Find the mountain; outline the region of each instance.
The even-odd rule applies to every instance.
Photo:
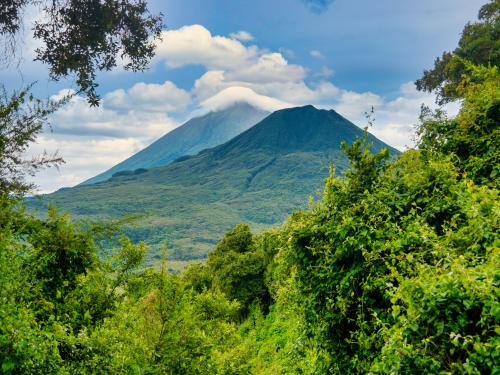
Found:
[[[244,102],[239,102],[225,109],[211,112],[203,116],[194,118],[168,133],[144,149],[106,171],[83,182],[81,185],[85,185],[107,180],[114,174],[118,172],[140,170],[165,165],[182,156],[195,154],[204,149],[219,145],[229,140],[262,120],[269,112],[257,108]]]
[[[142,218],[125,230],[134,241],[143,240],[153,246],[153,257],[157,254],[156,250],[162,241],[167,240],[171,252],[170,259],[185,260],[205,257],[225,231],[239,222],[248,222],[257,231],[280,222],[293,211],[305,207],[307,203],[307,196],[321,189],[331,163],[336,163],[338,172],[346,167],[346,159],[340,151],[341,141],[351,142],[363,135],[363,131],[334,111],[320,110],[310,106],[275,111],[259,123],[227,142],[214,148],[204,150],[195,156],[183,158],[168,165],[129,175],[118,176],[97,184],[64,189],[28,202],[29,207],[45,209],[49,202],[73,214],[74,218],[88,220],[112,220],[130,214],[144,214]],[[389,146],[369,134],[376,151]]]

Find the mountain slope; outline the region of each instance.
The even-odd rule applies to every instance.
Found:
[[[110,179],[114,173],[124,171],[131,171],[142,168],[150,168],[165,165],[182,156],[195,154],[201,150],[219,145],[229,140],[260,121],[270,113],[242,102],[233,105],[223,110],[211,112],[203,116],[194,118],[160,138],[144,149],[106,171],[83,182],[82,185],[91,184]]]
[[[142,213],[146,216],[126,230],[133,240],[144,240],[155,248],[164,240],[168,241],[172,259],[189,259],[205,257],[214,244],[227,229],[240,222],[248,222],[257,230],[280,222],[292,211],[306,206],[308,196],[321,188],[331,163],[335,163],[339,171],[346,167],[346,159],[340,152],[340,141],[352,142],[364,132],[334,111],[319,110],[311,106],[288,109],[275,112],[256,125],[226,143],[214,148],[204,150],[197,155],[135,175],[113,177],[108,181],[93,185],[64,189],[52,194],[28,201],[29,206],[45,209],[49,202],[70,212],[77,218],[89,220],[107,220],[130,214]],[[388,146],[371,135],[375,151]]]

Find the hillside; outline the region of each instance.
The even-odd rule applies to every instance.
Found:
[[[311,106],[276,111],[256,125],[224,144],[168,165],[152,169],[136,175],[114,177],[107,181],[91,185],[59,190],[55,193],[30,200],[27,205],[45,210],[49,202],[70,212],[74,218],[89,220],[107,220],[138,213],[145,215],[126,230],[133,241],[144,240],[155,248],[164,240],[168,241],[172,259],[185,260],[205,257],[224,232],[239,222],[248,222],[257,230],[280,223],[294,210],[304,208],[308,194],[313,194],[322,187],[330,165],[334,162],[340,172],[346,165],[346,159],[340,152],[341,141],[352,142],[364,132],[334,111],[319,110]],[[389,146],[374,137],[370,136],[376,150]]]
[[[108,180],[113,174],[123,171],[133,171],[137,169],[157,167],[167,164],[182,156],[195,154],[204,149],[214,147],[227,141],[259,122],[270,113],[243,102],[240,102],[222,110],[210,112],[202,116],[194,118],[160,138],[149,146],[104,172],[83,182],[82,185]]]

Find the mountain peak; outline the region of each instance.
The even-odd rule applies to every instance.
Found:
[[[351,143],[363,135],[363,130],[333,110],[318,109],[311,105],[284,109],[275,112],[268,116],[259,123],[225,144],[215,148],[217,155],[224,155],[232,153],[238,153],[245,149],[261,150],[266,149],[275,153],[286,152],[320,152],[331,149],[340,149],[341,142]],[[385,144],[369,134],[370,139],[376,148],[383,148]]]

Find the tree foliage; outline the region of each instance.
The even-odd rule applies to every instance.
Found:
[[[460,372],[469,367],[473,373],[483,373],[483,363],[493,363],[495,355],[492,350],[498,342],[494,329],[497,321],[491,309],[498,307],[497,293],[492,272],[496,257],[498,214],[497,192],[474,186],[471,181],[458,179],[453,162],[424,151],[413,151],[406,153],[379,175],[372,189],[357,199],[351,198],[346,181],[333,177],[327,184],[324,203],[296,224],[290,240],[290,257],[297,270],[297,286],[301,292],[301,299],[306,305],[306,318],[310,334],[315,336],[318,344],[332,355],[330,369],[335,373],[367,373],[375,370],[380,373],[404,372],[417,367],[421,373]],[[450,340],[451,333],[469,337],[469,346],[461,352]],[[472,276],[483,272],[485,277],[479,282]],[[392,356],[387,358],[385,350],[391,345]],[[407,348],[409,358],[401,355]]]
[[[498,178],[500,172],[500,76],[497,67],[485,67],[477,66],[467,63],[467,75],[464,76],[457,89],[460,94],[464,99],[459,115],[451,119],[440,109],[433,112],[423,106],[421,118],[421,123],[417,128],[417,143],[419,148],[446,154],[453,154],[457,159],[457,167],[471,179],[477,183],[498,185]]]
[[[441,104],[461,98],[463,93],[459,88],[464,74],[466,74],[467,66],[467,61],[477,65],[493,66],[500,67],[500,1],[496,0],[490,0],[490,2],[482,6],[478,15],[479,21],[467,24],[462,32],[458,47],[452,52],[444,52],[442,56],[436,59],[433,68],[424,71],[423,77],[416,81],[416,86],[420,90],[437,93],[437,101]]]
[[[10,194],[21,195],[32,189],[34,185],[25,181],[26,176],[33,176],[39,169],[60,164],[64,161],[56,154],[51,155],[46,153],[30,157],[26,155],[30,145],[42,130],[47,121],[48,116],[67,102],[68,97],[55,101],[42,101],[33,97],[30,92],[30,86],[19,92],[8,95],[5,89],[0,84],[0,195],[6,195]]]
[[[123,59],[125,69],[135,71],[144,70],[154,54],[155,41],[161,35],[162,17],[150,14],[145,0],[127,0],[123,1],[111,0],[86,1],[72,0],[67,1],[59,0],[50,1],[28,0],[3,0],[0,12],[0,35],[3,39],[5,50],[4,56],[13,56],[16,48],[15,38],[23,26],[22,14],[27,7],[43,7],[43,15],[33,26],[34,38],[40,40],[43,45],[36,50],[36,59],[48,64],[51,78],[57,80],[74,75],[81,92],[86,94],[91,105],[97,105],[99,101],[97,90],[96,75],[98,71],[110,70],[117,65],[117,59]]]

